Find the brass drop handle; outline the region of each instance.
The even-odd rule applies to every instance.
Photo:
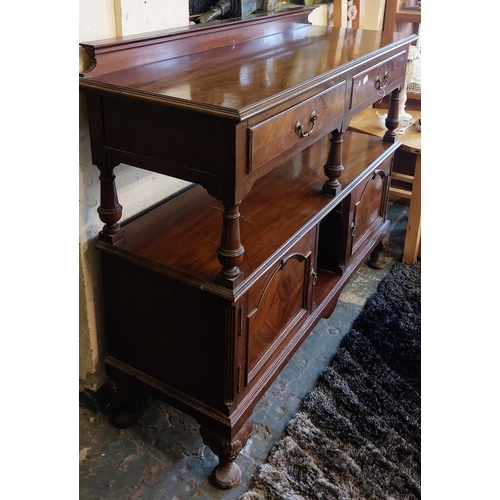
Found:
[[[313,132],[315,124],[318,118],[317,112],[313,111],[310,118],[310,121],[312,125],[311,129],[308,131],[304,132],[304,125],[303,125],[299,122],[296,123],[295,128],[295,132],[302,138],[310,136]]]
[[[357,228],[355,224],[353,223],[355,222],[351,222],[351,236],[354,237],[357,231]]]
[[[377,90],[383,89],[387,84],[389,79],[390,73],[387,71],[386,70],[383,79],[385,84],[381,85],[381,81],[379,76],[378,75],[375,83],[375,86]]]
[[[310,279],[312,279],[312,284],[315,285],[316,285],[317,281],[317,271],[316,273],[312,267],[311,266],[310,273]]]

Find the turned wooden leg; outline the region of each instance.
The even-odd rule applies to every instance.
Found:
[[[240,218],[239,207],[240,203],[234,205],[224,204],[222,233],[221,242],[217,250],[219,261],[223,266],[216,279],[218,283],[229,288],[233,288],[237,284],[243,279],[243,275],[238,266],[242,261],[244,252],[244,248],[241,244],[239,218]]]
[[[344,167],[342,164],[342,154],[343,132],[336,130],[332,132],[330,142],[330,147],[327,162],[324,166],[325,173],[328,179],[323,186],[322,191],[328,194],[335,196],[341,191],[342,187],[338,179],[341,177]]]
[[[122,207],[118,201],[115,182],[114,167],[98,167],[100,171],[100,205],[97,210],[101,220],[105,224],[99,235],[100,240],[113,244],[123,238],[123,230],[118,222],[122,214]]]
[[[211,448],[214,453],[219,457],[219,463],[215,468],[213,472],[214,479],[218,486],[223,489],[229,489],[240,483],[241,479],[241,469],[234,461],[245,445],[251,433],[253,425],[253,421],[250,417],[232,440],[226,439],[214,432],[204,427],[199,428],[204,443]]]
[[[388,243],[388,236],[378,243],[378,244],[370,254],[370,259],[367,264],[370,267],[374,269],[383,269],[386,267],[386,263],[385,259],[382,259],[381,255],[384,249]]]
[[[113,377],[109,377],[107,382],[114,397],[114,401],[110,404],[109,411],[109,421],[113,426],[121,429],[129,427],[136,423],[142,414],[147,395],[144,389],[133,379],[128,379],[115,373]]]
[[[383,138],[383,141],[393,143],[397,140],[396,130],[399,124],[399,104],[401,92],[398,88],[391,93],[391,99],[387,116],[385,123],[387,128],[387,130]]]

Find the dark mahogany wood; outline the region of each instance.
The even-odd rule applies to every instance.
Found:
[[[111,377],[128,380],[193,416],[199,422],[204,441],[220,458],[213,477],[220,488],[231,488],[240,481],[241,471],[234,461],[250,436],[254,406],[320,319],[330,315],[345,284],[371,254],[370,265],[379,265],[379,255],[388,238],[387,201],[393,155],[399,145],[395,135],[398,92],[404,81],[407,51],[415,36],[369,31],[312,26],[306,21],[310,9],[298,8],[291,12],[133,37],[81,44],[90,61],[80,79],[80,88],[87,98],[92,160],[101,173],[101,200],[98,212],[104,224],[97,247],[101,254],[105,307],[108,370]],[[120,162],[194,182],[193,187],[131,220],[121,221],[122,208],[117,197],[113,170]],[[385,140],[346,131],[352,115],[379,99],[382,94],[393,92]]]
[[[147,33],[139,37],[132,35],[88,42],[79,45],[85,50],[89,62],[82,75],[93,77],[133,67],[180,57],[201,52],[211,51],[215,49],[234,45],[236,38],[240,43],[279,33],[305,25],[311,9],[306,8],[287,12],[283,12],[278,15],[272,14],[248,16],[244,19],[218,20],[204,26],[193,25]]]
[[[306,20],[309,10],[298,9],[281,15],[258,16],[247,20],[152,34],[137,38],[126,38],[81,44],[92,62],[80,79],[80,88],[93,102],[89,107],[89,120],[99,125],[90,128],[93,157],[105,157],[108,165],[122,162],[201,184],[226,207],[218,255],[223,267],[217,274],[220,283],[232,289],[241,279],[238,263],[243,257],[245,241],[238,241],[238,220],[235,211],[258,178],[333,130],[345,130],[352,114],[380,99],[380,91],[387,93],[400,88],[403,82],[408,46],[417,37],[391,33],[312,26]],[[117,203],[112,207],[100,201],[107,219],[103,235],[116,241]],[[339,190],[334,177],[335,187],[325,187],[331,191]]]
[[[390,155],[397,146],[369,136],[344,132],[343,137],[343,155],[348,158],[343,175],[344,189],[335,200],[322,193],[324,175],[322,167],[329,153],[330,138],[325,137],[258,181],[241,206],[240,224],[241,238],[245,243],[245,259],[240,263],[246,279],[232,292],[226,294],[223,289],[217,288],[218,293],[229,296],[239,293],[263,264],[275,254],[279,254],[282,247],[296,239],[299,229],[312,227],[350,193],[346,188],[356,183],[367,167],[378,158],[382,160]],[[126,237],[112,248],[116,252],[135,255],[164,267],[166,272],[175,274],[186,273],[186,281],[205,285],[209,282],[215,288],[215,278],[219,265],[216,252],[220,233],[220,218],[224,209],[222,204],[213,198],[200,186],[196,186],[179,196],[156,208],[144,216],[123,225]]]
[[[367,187],[384,172],[389,179],[392,155],[398,146],[370,136],[345,132],[343,146],[347,157],[343,190],[334,198],[322,192],[324,175],[322,166],[329,151],[329,138],[325,137],[259,180],[247,197],[241,215],[241,236],[248,242],[242,268],[245,277],[233,290],[219,284],[214,274],[219,264],[216,253],[222,204],[213,199],[201,186],[194,187],[136,219],[123,224],[124,239],[115,244],[98,242],[102,257],[108,350],[107,363],[168,396],[168,401],[195,417],[203,427],[222,440],[231,442],[250,417],[256,403],[320,318],[331,314],[340,293],[354,272],[387,234],[389,224],[385,217],[386,194],[376,182],[374,189]],[[339,206],[347,207],[347,220],[357,220],[351,207],[355,199],[366,204],[358,212],[359,221],[366,221],[363,240],[353,249],[348,223],[341,217],[334,226],[323,226],[322,221]],[[330,234],[342,236],[334,240],[339,247],[333,252],[323,247],[321,233]],[[322,257],[321,265],[315,264],[318,252]],[[341,261],[343,269],[336,273]]]
[[[223,489],[229,489],[235,486],[241,482],[241,469],[234,461],[245,445],[252,431],[253,426],[253,422],[250,417],[241,428],[233,439],[227,439],[202,426],[199,430],[205,444],[209,446],[219,458],[219,463],[213,472],[214,479],[217,485]]]
[[[101,203],[97,210],[101,220],[105,224],[100,235],[101,240],[115,243],[123,237],[123,232],[119,222],[121,218],[123,208],[118,202],[115,181],[114,168],[110,168],[106,166],[99,167],[101,173],[99,177],[100,183],[100,195]]]
[[[235,205],[224,204],[223,216],[222,237],[221,243],[217,249],[218,258],[223,267],[217,276],[217,282],[231,288],[237,285],[243,278],[242,274],[238,266],[241,262],[243,257],[244,249],[241,244],[239,218],[240,218],[239,208],[239,204]]]
[[[401,89],[395,89],[392,93],[389,107],[387,116],[385,122],[387,129],[386,133],[384,135],[384,140],[390,142],[395,142],[397,138],[396,130],[399,124],[399,105]]]
[[[340,192],[342,186],[339,180],[345,167],[342,164],[342,145],[343,141],[342,138],[343,132],[336,130],[331,133],[329,156],[326,163],[324,166],[325,173],[328,179],[323,186],[322,190],[326,193],[335,196]]]

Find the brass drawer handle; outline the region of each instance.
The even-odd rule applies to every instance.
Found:
[[[385,84],[381,85],[381,81],[379,76],[378,75],[375,84],[376,89],[379,90],[383,89],[387,84],[389,79],[390,73],[387,71],[386,70],[383,79]]]
[[[351,236],[354,237],[357,231],[357,228],[355,224],[353,223],[355,222],[351,222]]]
[[[308,131],[304,132],[304,125],[303,125],[299,122],[296,123],[295,127],[295,131],[301,138],[310,136],[313,132],[315,124],[318,118],[317,112],[313,111],[310,118],[310,121],[312,125],[311,129]]]

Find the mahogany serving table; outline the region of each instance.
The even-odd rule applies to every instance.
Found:
[[[393,33],[311,26],[307,20],[310,9],[300,8],[281,14],[269,14],[146,35],[82,44],[90,61],[80,78],[80,89],[87,99],[93,163],[100,169],[101,201],[98,211],[104,224],[97,247],[102,257],[109,375],[115,386],[141,384],[198,420],[204,440],[220,458],[213,476],[223,489],[238,484],[242,473],[234,461],[252,431],[252,409],[320,318],[330,315],[346,282],[370,254],[370,265],[379,266],[378,256],[388,238],[387,203],[393,153],[399,145],[396,134],[399,92],[404,80],[408,47],[417,37]],[[121,162],[194,182],[194,187],[127,223],[120,224],[121,212],[112,171]],[[346,132],[351,117],[386,94],[393,92],[384,139]]]

